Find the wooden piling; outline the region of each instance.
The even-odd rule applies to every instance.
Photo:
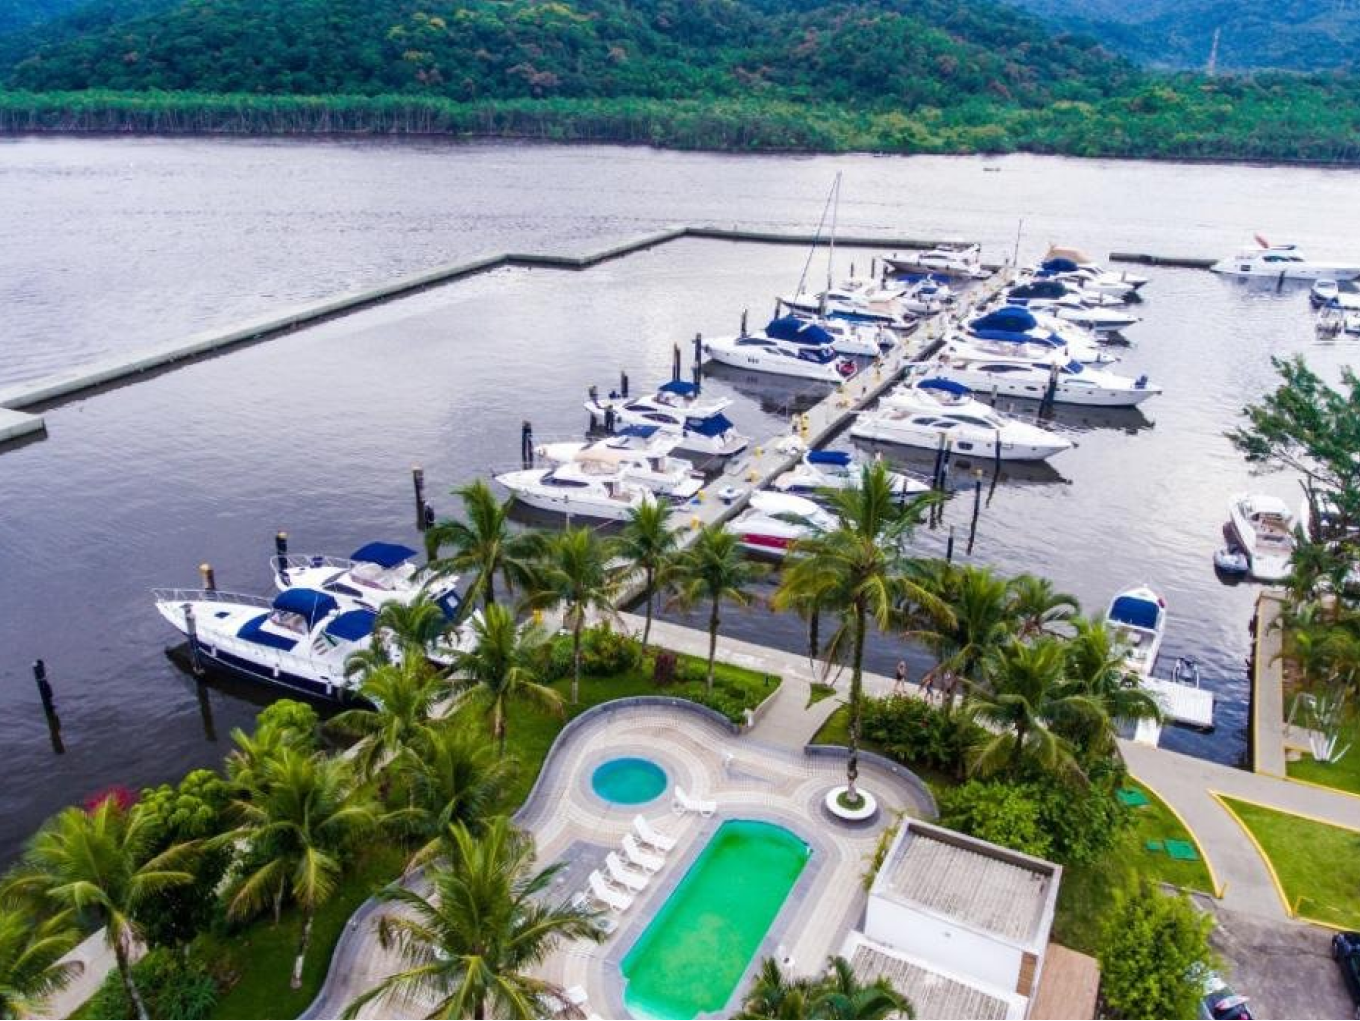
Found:
[[[203,588],[210,591],[216,591],[217,587],[214,570],[209,563],[203,562],[199,567]]]
[[[425,527],[425,510],[426,504],[424,486],[424,469],[417,465],[412,467],[412,476],[415,502],[416,524],[418,530],[423,531]]]

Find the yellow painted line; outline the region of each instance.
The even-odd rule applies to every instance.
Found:
[[[1129,775],[1141,785],[1154,794],[1162,805],[1179,821],[1195,845],[1208,872],[1212,888],[1211,893],[1217,899],[1222,899],[1226,888],[1220,882],[1210,857],[1192,828],[1185,819],[1166,798],[1161,795],[1150,783],[1130,771]]]
[[[1227,796],[1211,790],[1207,791],[1235,821],[1254,847],[1267,869],[1278,896],[1289,917],[1293,918],[1297,917],[1297,912],[1289,901],[1272,861],[1254,834],[1241,818],[1227,803]],[[1256,804],[1252,802],[1245,803]]]
[[[1288,782],[1307,786],[1316,789],[1345,796],[1360,801],[1360,794],[1339,788],[1301,778],[1288,776],[1278,778]]]
[[[1338,822],[1331,819],[1320,817],[1309,813],[1281,807],[1277,804],[1261,802],[1248,797],[1218,792],[1210,790],[1210,794],[1221,799],[1226,798],[1283,815],[1296,817],[1312,822],[1360,834],[1360,827]]]

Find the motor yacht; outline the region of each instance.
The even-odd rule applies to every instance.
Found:
[[[192,652],[201,660],[244,678],[318,698],[342,701],[353,699],[359,682],[346,677],[345,666],[348,656],[369,646],[377,614],[373,609],[346,607],[332,594],[308,588],[289,588],[270,599],[205,589],[153,589],[157,611],[190,642]]]
[[[385,542],[371,542],[357,549],[347,558],[313,554],[278,554],[270,558],[270,567],[276,588],[281,591],[296,588],[326,592],[348,607],[376,610],[388,602],[410,603],[423,595],[438,603],[451,620],[458,615],[459,597],[456,591],[458,577],[438,573],[419,563],[417,551],[401,544]]]
[[[676,443],[653,426],[629,426],[612,436],[592,442],[572,441],[542,444],[534,448],[535,455],[552,465],[579,464],[585,473],[602,477],[617,474],[626,482],[637,484],[663,495],[684,499],[694,496],[703,486],[704,478],[686,459],[670,456]]]
[[[1257,247],[1244,249],[1233,256],[1219,260],[1210,267],[1213,272],[1240,277],[1264,277],[1278,279],[1299,279],[1306,280],[1327,279],[1337,281],[1354,279],[1360,275],[1360,262],[1329,262],[1309,260],[1293,245],[1267,245],[1259,238]]]
[[[1006,301],[1010,305],[1026,308],[1037,316],[1041,313],[1099,334],[1117,333],[1138,323],[1141,319],[1120,308],[1103,303],[1092,303],[1080,294],[1069,290],[1060,280],[1035,280],[1015,286],[1007,294]]]
[[[797,465],[777,477],[771,485],[778,492],[815,499],[824,492],[854,488],[860,484],[862,465],[849,452],[828,450],[808,450]],[[889,472],[889,481],[894,495],[902,499],[909,499],[929,491],[928,485],[910,476],[897,472]]]
[[[942,246],[901,256],[886,257],[885,261],[895,272],[913,274],[938,274],[957,279],[984,279],[991,273],[980,264],[980,245],[956,247]]]
[[[1360,286],[1354,281],[1325,278],[1315,281],[1310,290],[1310,303],[1316,308],[1330,307],[1328,308],[1360,309]]]
[[[831,335],[814,323],[791,315],[772,320],[763,332],[745,333],[732,337],[709,338],[704,340],[703,349],[706,356],[720,363],[747,370],[791,376],[835,384],[851,378],[857,373],[857,366],[852,360],[836,352]]]
[[[851,435],[863,439],[933,450],[939,449],[942,438],[953,452],[1010,461],[1043,460],[1073,447],[1071,441],[1044,428],[1003,415],[975,398],[968,387],[947,379],[923,378],[904,384],[884,397],[876,411],[860,413],[850,427]]]
[[[720,457],[732,456],[746,449],[750,440],[740,433],[722,411],[732,403],[729,399],[704,399],[696,385],[680,380],[675,380],[661,386],[653,395],[633,398],[612,394],[602,399],[593,391],[585,406],[594,423],[611,432],[632,425],[654,426],[675,442],[675,449]]]
[[[1005,358],[975,348],[960,338],[948,342],[931,367],[936,376],[960,383],[979,393],[1044,400],[1051,395],[1052,402],[1107,407],[1133,407],[1162,392],[1162,388],[1151,383],[1145,375],[1135,379],[1059,357],[1043,359]]]
[[[832,347],[839,354],[848,356],[875,357],[894,346],[899,338],[889,329],[873,323],[857,323],[849,320],[818,316],[803,312],[795,312],[793,317],[812,323],[829,335]]]
[[[728,531],[739,537],[742,546],[752,551],[782,558],[797,540],[807,538],[817,533],[831,531],[837,526],[837,518],[815,502],[799,496],[765,491],[756,491],[751,494],[749,506],[724,526]]]
[[[1248,559],[1251,574],[1260,581],[1279,582],[1288,577],[1295,541],[1295,518],[1283,500],[1269,495],[1238,493],[1229,499],[1229,529]]]
[[[1126,301],[1134,295],[1141,284],[1124,279],[1120,275],[1101,270],[1093,265],[1083,265],[1063,256],[1044,259],[1035,272],[1036,279],[1057,278],[1074,283],[1083,290],[1114,297]]]
[[[495,475],[495,480],[525,505],[549,512],[614,521],[626,520],[633,510],[660,497],[647,487],[623,480],[617,463],[573,460],[550,468],[524,469]],[[604,474],[598,473],[602,467],[606,469]]]
[[[1047,262],[1060,259],[1069,261],[1076,265],[1078,271],[1094,279],[1113,282],[1139,290],[1148,283],[1148,277],[1127,271],[1111,271],[1093,261],[1084,250],[1051,245],[1041,262]]]
[[[1125,648],[1124,667],[1139,680],[1151,677],[1163,639],[1166,625],[1165,599],[1144,584],[1117,593],[1111,602],[1106,615],[1110,630]]]
[[[966,323],[966,342],[975,349],[1003,356],[1041,358],[1061,354],[1087,365],[1107,364],[1117,361],[1117,357],[1099,345],[1090,334],[1083,334],[1071,329],[1061,330],[1048,323],[1041,323],[1039,317],[1027,309],[1014,306],[1003,306]]]

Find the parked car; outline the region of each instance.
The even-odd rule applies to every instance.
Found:
[[[1254,1016],[1250,1011],[1247,997],[1235,993],[1216,972],[1205,969],[1201,974],[1203,994],[1200,1005],[1199,1016],[1204,1021],[1250,1021]]]
[[[1354,1008],[1354,1017],[1360,1020],[1360,932],[1341,932],[1334,935],[1331,943],[1332,955],[1340,967],[1345,985],[1352,999]]]

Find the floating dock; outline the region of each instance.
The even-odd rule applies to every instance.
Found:
[[[1219,260],[1192,257],[1172,256],[1163,256],[1141,253],[1112,252],[1109,256],[1109,261],[1147,265],[1209,270]]]
[[[1140,686],[1155,698],[1162,711],[1166,721],[1206,731],[1214,728],[1214,695],[1212,691],[1159,678],[1146,678],[1140,682]]]

